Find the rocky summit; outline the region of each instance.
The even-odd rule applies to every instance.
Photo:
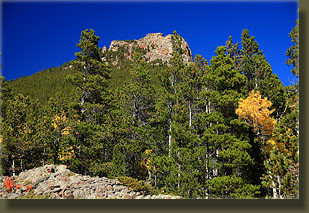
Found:
[[[5,177],[4,176],[0,177],[0,198],[14,199],[33,198],[69,199],[179,199],[182,197],[167,195],[146,195],[142,192],[138,191],[139,192],[134,191],[127,187],[117,180],[104,177],[95,177],[85,176],[71,172],[65,165],[44,165],[46,166],[36,168],[22,172],[13,178]]]
[[[148,59],[149,63],[158,59],[163,61],[161,62],[168,62],[173,54],[172,43],[171,41],[172,37],[171,33],[165,36],[161,33],[149,33],[144,37],[140,39],[136,40],[126,40],[128,41],[115,40],[111,42],[109,49],[105,47],[102,48],[102,52],[111,51],[115,52],[121,47],[125,47],[129,50],[124,56],[129,59],[131,59],[133,51],[136,47],[139,47],[146,51],[145,57]],[[193,58],[192,53],[187,42],[182,38],[181,47],[184,51],[182,58],[185,63],[189,62],[193,62]]]

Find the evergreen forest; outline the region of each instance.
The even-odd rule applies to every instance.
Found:
[[[143,49],[135,47],[132,59],[122,57],[127,50],[123,48],[116,52],[102,52],[98,46],[99,38],[92,29],[82,31],[75,59],[58,67],[50,68],[29,76],[8,81],[1,75],[1,107],[1,132],[0,136],[1,152],[1,174],[9,176],[36,167],[48,164],[66,164],[70,170],[80,174],[103,177],[129,179],[146,184],[152,193],[179,195],[185,198],[223,199],[230,198],[244,199],[263,198],[285,199],[299,197],[299,82],[285,87],[272,69],[254,36],[250,35],[248,30],[243,30],[240,43],[234,43],[231,37],[227,38],[226,45],[217,47],[213,57],[208,61],[200,55],[195,55],[194,62],[184,63],[182,59],[181,38],[175,30],[172,37],[173,55],[168,63],[160,61],[148,62]],[[290,34],[292,44],[286,50],[287,63],[297,80],[299,77],[299,27],[297,22]],[[117,56],[118,65],[111,65]]]

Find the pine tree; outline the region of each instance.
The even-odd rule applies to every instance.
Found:
[[[0,110],[0,116],[2,119],[6,119],[6,115],[5,115],[7,107],[9,100],[11,100],[13,98],[13,94],[11,86],[8,83],[4,77],[0,74]]]
[[[125,82],[122,88],[117,91],[117,92],[120,97],[118,103],[118,110],[116,116],[117,117],[116,122],[121,122],[114,125],[119,127],[117,129],[117,134],[121,135],[114,150],[113,157],[113,171],[114,175],[126,175],[138,178],[146,178],[139,172],[139,164],[142,160],[142,153],[147,149],[151,149],[155,144],[153,137],[154,131],[153,133],[152,119],[154,115],[154,104],[155,90],[151,84],[152,80],[149,74],[149,67],[144,59],[140,48],[135,48],[133,55],[133,60],[130,69],[129,69],[131,81]]]
[[[262,183],[266,188],[270,189],[268,195],[274,198],[279,198],[283,199],[290,198],[299,198],[299,103],[298,80],[295,85],[287,86],[286,89],[288,95],[287,102],[283,117],[279,120],[271,137],[267,142],[268,148],[268,157],[264,162],[267,172],[262,176],[263,181]],[[293,67],[291,71],[298,79],[299,77],[299,20],[297,20],[295,26],[289,35],[292,39],[293,45],[287,50],[286,54],[288,57],[286,64]]]
[[[0,155],[2,155],[4,151],[2,144],[3,142],[3,136],[4,138],[3,132],[4,124],[7,116],[6,115],[7,107],[9,102],[13,97],[12,89],[4,77],[3,77],[0,72]],[[0,157],[0,174],[4,173],[7,168],[7,166],[5,166],[5,162]]]
[[[2,142],[3,150],[1,158],[2,158],[3,168],[6,169],[6,172],[14,175],[16,171],[21,171],[32,168],[36,166],[40,165],[40,161],[43,148],[42,144],[40,142],[36,136],[40,130],[37,125],[39,123],[40,115],[39,106],[37,102],[38,101],[34,101],[28,97],[24,97],[23,95],[17,95],[10,101],[9,101],[6,112],[6,120],[4,120],[2,132],[3,136]]]
[[[70,146],[68,142],[72,129],[70,125],[71,119],[71,113],[68,107],[68,100],[66,100],[64,94],[58,92],[55,96],[50,98],[47,105],[43,109],[44,113],[38,124],[40,130],[39,133],[38,138],[41,139],[41,143],[44,144],[43,157],[43,164],[47,163],[60,164],[58,163],[66,164],[67,157],[66,159],[63,155],[66,153]],[[73,149],[71,147],[71,154]]]
[[[272,73],[271,65],[268,63],[262,50],[259,49],[259,45],[253,36],[250,37],[248,30],[243,30],[241,43],[242,47],[239,54],[237,65],[237,69],[241,71],[245,75],[246,79],[246,86],[247,90],[245,94],[255,89],[261,92],[262,97],[267,97],[273,103],[272,108],[276,110],[276,119],[282,117],[286,104],[286,96],[284,88],[282,83],[279,79],[277,75]]]
[[[289,125],[291,129],[292,127],[293,131],[296,131],[295,135],[299,135],[299,83],[299,79],[296,83],[286,87],[288,95],[288,109],[285,114],[290,114],[289,118],[290,117],[294,117],[294,119],[290,118],[289,121],[294,123]],[[292,30],[289,35],[292,39],[293,45],[287,50],[286,54],[288,57],[286,64],[293,67],[291,71],[295,77],[296,76],[298,80],[299,78],[299,18],[296,22],[296,25]]]
[[[190,149],[193,145],[192,120],[193,122],[193,96],[195,87],[191,88],[195,83],[193,78],[195,74],[193,65],[190,67],[185,65],[181,56],[183,51],[181,47],[182,38],[175,31],[172,37],[173,55],[167,67],[162,67],[159,78],[162,86],[159,91],[159,95],[156,100],[156,106],[154,120],[156,124],[155,133],[158,133],[155,137],[157,142],[152,153],[152,159],[148,171],[149,176],[153,178],[152,182],[159,188],[163,188],[170,193],[181,194],[185,196],[192,194],[192,183],[190,174],[189,167],[192,161],[192,157],[189,153]],[[182,192],[184,186],[188,187]],[[184,152],[189,154],[184,156]]]
[[[242,93],[245,98],[249,92],[253,90],[258,90],[263,98],[267,97],[272,104],[270,110],[275,110],[274,118],[279,120],[283,116],[287,105],[286,98],[287,98],[285,90],[282,83],[276,74],[273,74],[270,64],[268,63],[262,50],[259,49],[259,45],[253,36],[250,36],[248,30],[244,29],[242,33],[241,44],[241,48],[238,52],[236,49],[237,44],[232,44],[231,38],[227,45],[232,53],[234,51],[233,57],[235,69],[240,71],[245,77],[246,81],[244,89]],[[255,165],[250,170],[256,169],[255,172],[251,173],[251,178],[256,184],[260,185],[261,183],[260,179],[263,173],[265,173],[264,160],[265,160],[262,154],[262,150],[261,143],[255,143],[258,137],[250,126],[247,133],[252,147],[249,153],[252,158],[255,159]],[[262,195],[266,192],[262,187]]]
[[[205,76],[205,88],[201,94],[201,102],[204,106],[204,110],[200,118],[200,125],[204,126],[201,139],[201,145],[205,147],[206,153],[206,173],[207,196],[212,197],[239,198],[252,197],[259,193],[259,186],[253,185],[248,176],[247,171],[249,166],[253,164],[253,160],[249,154],[251,148],[248,139],[244,133],[244,127],[238,122],[235,112],[239,98],[242,96],[243,88],[245,84],[245,77],[237,70],[234,69],[235,65],[225,46],[217,47],[216,55],[211,59],[207,74]]]
[[[286,127],[283,122],[275,126],[276,128],[271,137],[267,142],[268,158],[264,162],[267,172],[263,175],[262,180],[263,180],[262,184],[266,187],[271,189],[269,193],[273,198],[278,198],[282,199],[291,198],[298,198],[299,194],[299,176],[298,172],[299,164],[298,141],[298,137],[294,135],[292,129]]]
[[[299,18],[296,22],[296,25],[292,30],[289,35],[292,39],[293,44],[292,45],[286,52],[286,54],[288,57],[287,61],[286,59],[286,64],[290,66],[291,66],[292,64],[293,68],[291,71],[295,77],[299,78]]]
[[[100,49],[98,46],[99,37],[94,34],[95,33],[91,28],[81,32],[81,37],[80,42],[76,45],[82,50],[74,55],[78,58],[73,62],[73,69],[76,71],[74,75],[69,76],[69,79],[76,88],[75,102],[73,102],[71,107],[76,110],[76,122],[73,126],[73,134],[76,139],[75,140],[76,153],[77,157],[72,163],[75,165],[75,169],[81,173],[92,172],[89,170],[94,170],[88,165],[93,165],[96,169],[96,165],[103,162],[99,153],[104,153],[104,134],[105,121],[104,117],[107,113],[109,108],[110,97],[108,89],[108,80],[110,77],[110,69],[102,61],[100,57]],[[102,154],[103,160],[104,162],[104,154]],[[96,161],[92,161],[92,159],[96,159]]]

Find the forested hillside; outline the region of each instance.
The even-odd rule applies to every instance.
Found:
[[[49,98],[55,95],[59,91],[63,92],[67,96],[65,97],[70,97],[70,94],[73,88],[72,84],[64,80],[68,74],[72,73],[72,70],[67,68],[68,64],[64,64],[64,65],[60,67],[50,68],[34,74],[30,76],[20,78],[8,82],[11,87],[14,94],[23,94],[24,96],[28,96],[34,99],[38,99],[39,103],[45,104],[48,102]]]
[[[14,80],[8,81],[8,84],[11,88],[13,94],[23,94],[24,96],[28,96],[33,99],[37,99],[40,104],[45,105],[48,103],[49,98],[55,96],[57,92],[61,92],[67,100],[72,96],[73,85],[67,79],[68,75],[75,72],[69,67],[72,62],[69,62],[59,67],[51,68],[43,70],[30,76],[24,77],[19,78]],[[122,86],[130,77],[128,70],[130,66],[130,60],[122,58],[117,66],[111,65],[111,78],[108,87],[113,90],[117,88]],[[160,83],[158,78],[158,74],[163,64],[157,65],[159,64],[150,63],[149,67],[153,85],[156,87],[160,87]],[[109,55],[122,55],[122,52],[117,52],[115,53],[109,53]],[[107,61],[111,61],[113,59],[112,57]]]
[[[98,46],[99,38],[92,29],[82,31],[79,44],[80,52],[75,53],[76,59],[60,67],[45,70],[31,76],[8,82],[1,76],[1,146],[2,172],[6,175],[12,175],[28,169],[48,164],[66,164],[70,170],[80,174],[113,178],[132,178],[146,182],[158,193],[178,195],[187,198],[299,198],[299,180],[298,175],[299,159],[298,84],[288,87],[284,87],[278,76],[274,74],[257,41],[245,28],[241,35],[241,44],[233,42],[232,37],[227,38],[226,45],[217,47],[214,56],[208,61],[200,55],[196,55],[194,62],[185,62],[183,55],[189,50],[183,48],[183,38],[175,32],[171,35],[172,53],[168,62],[152,61],[147,57],[145,46],[137,45],[131,52],[123,46],[116,51],[102,51]],[[298,21],[290,35],[292,39],[291,48],[287,47],[287,64],[292,66],[292,72],[297,78],[299,73],[298,60]],[[125,58],[125,53],[131,55]]]

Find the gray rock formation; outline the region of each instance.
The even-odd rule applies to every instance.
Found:
[[[136,192],[123,185],[117,180],[111,179],[104,177],[95,177],[85,176],[74,173],[67,169],[65,165],[46,165],[46,166],[33,169],[22,172],[15,178],[15,185],[11,192],[7,192],[3,185],[3,183],[7,177],[0,177],[0,198],[17,199],[29,194],[36,196],[47,196],[54,199],[178,199],[182,198],[178,196],[162,195],[146,195],[141,192]],[[32,186],[30,191],[29,188],[30,184]],[[19,187],[15,186],[19,185]]]

